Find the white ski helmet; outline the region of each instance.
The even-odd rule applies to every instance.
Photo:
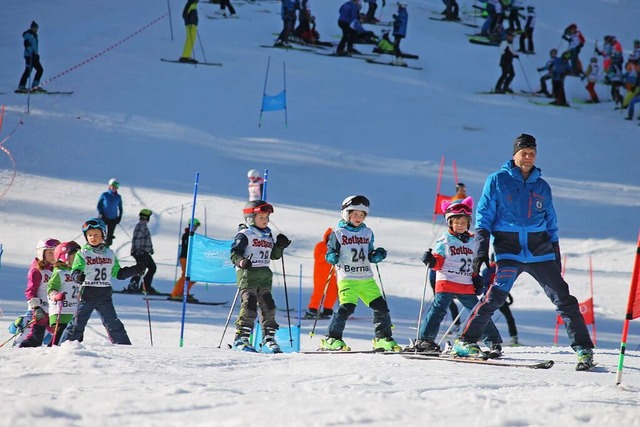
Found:
[[[44,256],[44,251],[47,249],[54,249],[60,244],[59,240],[52,238],[48,238],[38,242],[36,246],[36,255],[37,259],[41,261],[45,261]]]
[[[362,195],[353,195],[355,196],[350,196],[343,200],[341,207],[341,215],[344,221],[349,222],[349,213],[354,210],[363,211],[367,216],[369,212],[370,202],[366,197]]]
[[[108,181],[108,185],[111,186],[116,187],[114,188],[118,189],[120,185],[117,179],[116,178],[112,178]]]
[[[259,171],[255,169],[252,169],[248,171],[247,177],[251,179],[252,178],[258,178],[260,177],[260,173]]]

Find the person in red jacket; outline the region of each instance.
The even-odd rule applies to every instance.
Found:
[[[325,256],[327,252],[327,241],[332,232],[332,228],[328,228],[324,233],[323,240],[317,243],[314,248],[314,287],[305,316],[305,318],[313,319],[318,317],[318,312],[320,308],[320,304],[323,303],[323,310],[319,314],[319,318],[323,319],[327,319],[331,317],[333,313],[333,308],[337,298],[337,281],[335,271],[332,270],[332,266],[326,261]],[[324,302],[322,300],[324,294]]]

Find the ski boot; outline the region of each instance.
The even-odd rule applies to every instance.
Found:
[[[341,339],[330,337],[326,337],[321,340],[321,344],[319,350],[322,351],[351,351],[351,348],[347,346],[343,340]]]
[[[487,357],[491,359],[495,359],[499,358],[503,355],[502,348],[501,344],[492,344],[490,350],[487,355]]]
[[[261,344],[261,348],[263,353],[270,353],[274,354],[283,353],[283,351],[282,350],[278,344],[272,336],[268,336],[263,340]]]
[[[593,349],[582,349],[577,352],[578,359],[578,363],[576,366],[576,371],[585,371],[592,370],[596,365],[593,359]]]
[[[252,346],[250,342],[249,337],[245,336],[237,337],[233,344],[232,348],[236,350],[248,352],[257,352],[257,350]]]
[[[462,357],[466,357],[480,359],[486,359],[486,355],[480,348],[477,343],[470,343],[457,339],[454,343],[452,349],[451,347],[450,354],[453,356]]]
[[[407,352],[421,353],[439,355],[442,351],[440,346],[432,340],[423,340],[420,339],[416,340],[410,340],[410,344],[402,351]]]
[[[402,349],[392,337],[384,337],[382,338],[376,338],[372,339],[373,347],[374,351],[385,352],[400,352]]]

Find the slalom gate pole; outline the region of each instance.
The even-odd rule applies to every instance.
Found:
[[[190,220],[189,238],[188,241],[187,258],[185,268],[185,279],[183,287],[183,303],[181,321],[181,327],[179,345],[182,348],[184,344],[184,330],[186,313],[186,309],[188,288],[188,284],[191,280],[190,275],[194,229],[194,221],[196,206],[199,181],[199,172],[196,172],[194,187],[192,210]]]
[[[266,88],[267,84],[270,65],[270,57],[269,55],[265,74],[265,78],[264,83],[262,100],[260,113],[258,127],[261,127],[261,121],[263,113],[264,99],[266,95]],[[263,197],[262,200],[266,200]]]
[[[426,272],[421,301],[417,325],[416,340],[420,339],[419,338],[420,330],[420,324],[422,320],[423,313],[423,309],[426,298],[426,294],[428,283],[430,273],[430,269],[431,268],[427,267]]]
[[[171,11],[170,0],[167,0],[168,12],[170,28],[171,40],[172,41],[174,40],[173,33],[172,19],[171,15]]]
[[[320,308],[324,306],[324,302],[326,297],[326,295],[330,281],[335,269],[335,265],[332,265],[329,272],[324,288],[322,298],[319,306],[317,310],[316,316],[314,322],[311,332],[310,331],[309,335],[311,339],[315,335],[315,331],[320,314]]]
[[[282,266],[283,282],[285,297],[286,310],[288,323],[289,335],[290,346],[293,347],[293,340],[291,330],[291,321],[290,316],[288,295],[285,269],[284,252],[281,258]]]
[[[231,306],[224,326],[223,331],[219,344],[217,348],[221,348],[222,343],[232,315],[234,309],[239,295],[240,289],[238,288],[236,292]]]

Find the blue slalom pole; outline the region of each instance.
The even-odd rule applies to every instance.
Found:
[[[189,226],[189,235],[185,276],[185,280],[183,290],[183,302],[181,322],[180,342],[178,346],[183,347],[184,341],[184,331],[188,288],[188,284],[190,281],[190,271],[192,254],[192,250],[194,230],[194,221],[199,180],[199,172],[196,172],[194,187],[193,203]]]
[[[283,69],[284,89],[284,102],[285,122],[285,127],[289,128],[288,127],[288,117],[287,113],[286,96],[286,66],[284,60],[283,63]]]
[[[263,95],[261,104],[261,108],[259,118],[259,122],[258,126],[261,127],[261,122],[263,111],[264,103],[264,99],[266,94],[266,90],[270,65],[270,57],[268,57],[268,61],[266,70],[263,91]]]
[[[265,169],[264,176],[263,188],[262,195],[262,200],[267,201],[267,193],[268,175],[268,169]]]

